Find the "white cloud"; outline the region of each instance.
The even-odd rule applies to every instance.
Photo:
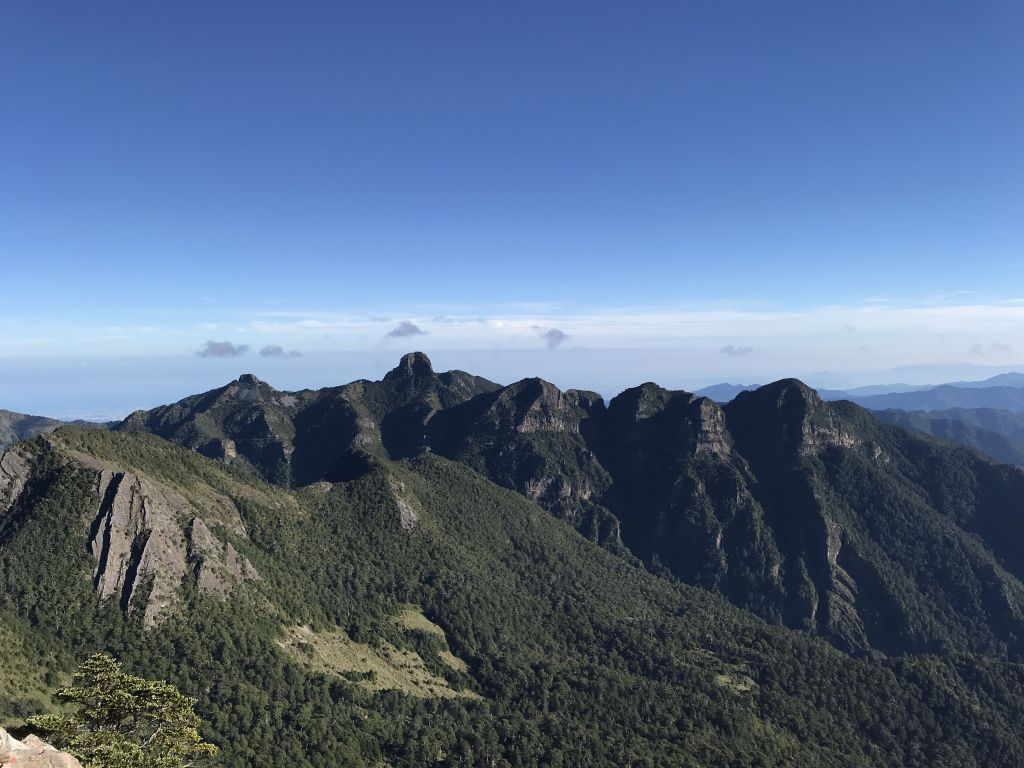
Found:
[[[260,356],[266,358],[289,358],[301,357],[302,353],[297,350],[286,350],[282,347],[278,345],[267,345],[260,349]]]
[[[728,344],[719,349],[720,353],[730,357],[744,357],[748,356],[753,352],[753,348],[749,346],[737,346],[730,344]]]
[[[1015,350],[1005,343],[1024,334],[1024,301],[983,302],[901,302],[890,300],[803,308],[746,306],[565,308],[552,305],[383,306],[360,309],[359,313],[303,310],[203,313],[200,317],[160,313],[158,323],[146,318],[99,318],[95,324],[36,318],[0,317],[0,357],[177,354],[205,339],[227,338],[239,347],[301,349],[308,355],[329,351],[378,349],[384,332],[390,330],[391,338],[412,338],[423,333],[422,318],[437,318],[430,327],[431,350],[536,350],[539,334],[555,330],[572,339],[572,350],[627,349],[691,350],[674,357],[680,367],[726,368],[734,376],[772,366],[780,371],[846,369],[863,359],[863,348],[871,348],[871,365],[886,366],[932,362],[980,362],[1012,365]],[[979,343],[982,356],[968,351]]]

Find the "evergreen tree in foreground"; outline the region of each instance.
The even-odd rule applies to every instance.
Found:
[[[198,732],[201,720],[194,712],[195,699],[184,696],[168,683],[148,680],[125,673],[118,662],[108,654],[96,654],[85,661],[74,675],[73,684],[57,691],[58,698],[79,705],[78,711],[69,715],[44,715],[30,718],[29,722],[56,745],[80,759],[86,768],[185,768],[217,753],[217,747],[203,741]]]

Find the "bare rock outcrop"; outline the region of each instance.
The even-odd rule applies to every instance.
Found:
[[[258,578],[258,573],[247,558],[238,552],[230,542],[221,542],[211,531],[202,518],[194,517],[191,522],[187,531],[188,548],[187,559],[190,564],[194,564],[196,583],[200,594],[228,595],[236,583]]]
[[[95,591],[101,600],[115,600],[127,614],[142,610],[145,626],[153,626],[178,600],[181,586],[193,579],[200,593],[224,596],[239,582],[258,578],[252,564],[230,544],[219,540],[192,506],[180,495],[132,473],[103,469],[97,475],[97,491],[101,500],[97,516],[92,523],[89,548],[96,561],[93,578]]]
[[[13,503],[24,488],[28,477],[28,464],[22,455],[15,449],[10,449],[0,454],[0,511],[8,509]]]
[[[705,452],[713,453],[722,456],[727,456],[730,452],[730,448],[726,434],[726,426],[724,413],[718,404],[706,398],[702,398],[697,401],[699,421],[695,449],[696,453]]]
[[[16,740],[5,730],[0,727],[0,768],[82,768],[80,762],[71,755],[57,750],[34,735],[27,736],[23,741]]]
[[[391,477],[389,483],[392,494],[399,511],[399,522],[403,532],[411,532],[415,526],[420,516],[419,504],[406,490],[405,484],[395,478]]]

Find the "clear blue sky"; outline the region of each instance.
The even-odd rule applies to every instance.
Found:
[[[13,2],[0,3],[0,257],[5,287],[0,313],[0,366],[3,360],[180,354],[194,368],[207,340],[248,346],[251,363],[285,365],[289,358],[259,358],[264,345],[311,355],[343,351],[427,349],[676,349],[690,354],[691,379],[764,375],[780,363],[796,372],[940,361],[1008,365],[1024,358],[1014,344],[1024,327],[1024,9],[1020,2],[506,2],[208,2]]]

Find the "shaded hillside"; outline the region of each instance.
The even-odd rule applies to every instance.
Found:
[[[207,738],[221,746],[224,766],[622,765],[647,766],[1015,766],[1024,761],[1024,741],[1016,727],[1024,713],[1024,669],[967,655],[906,660],[854,659],[813,638],[758,621],[710,593],[651,575],[589,542],[524,498],[500,488],[466,467],[429,454],[397,463],[381,459],[358,479],[286,491],[151,436],[65,429],[19,446],[0,462],[0,616],[13,642],[0,646],[0,670],[29,655],[46,665],[36,683],[60,679],[78,657],[100,648],[117,654],[132,673],[166,679],[198,699]],[[47,707],[41,696],[0,691],[0,718]],[[169,549],[183,566],[178,585],[162,581],[155,557]],[[91,544],[106,531],[129,533],[120,559]],[[108,592],[108,573],[121,587]]]
[[[747,385],[726,383],[722,383],[705,387],[696,391],[697,396],[706,397],[720,403],[726,403],[732,400],[741,392],[757,389],[760,385]]]
[[[92,422],[83,420],[63,421],[46,417],[28,415],[0,409],[0,451],[21,440],[30,439],[39,435],[48,433],[53,431],[61,426],[70,425],[93,429],[105,429],[111,427],[113,423]]]
[[[28,415],[0,409],[0,451],[20,440],[31,438],[44,433],[52,431],[63,424],[60,420],[45,417]]]
[[[994,409],[968,409],[958,408],[938,411],[912,411],[886,410],[876,412],[877,417],[888,423],[928,434],[974,448],[1003,463],[1024,466],[1024,414]]]
[[[851,396],[850,399],[867,408],[874,410],[885,410],[890,409],[932,411],[956,408],[979,408],[1008,410],[1019,413],[1024,412],[1024,387],[1010,386],[972,387],[943,385],[922,391],[866,396]]]

